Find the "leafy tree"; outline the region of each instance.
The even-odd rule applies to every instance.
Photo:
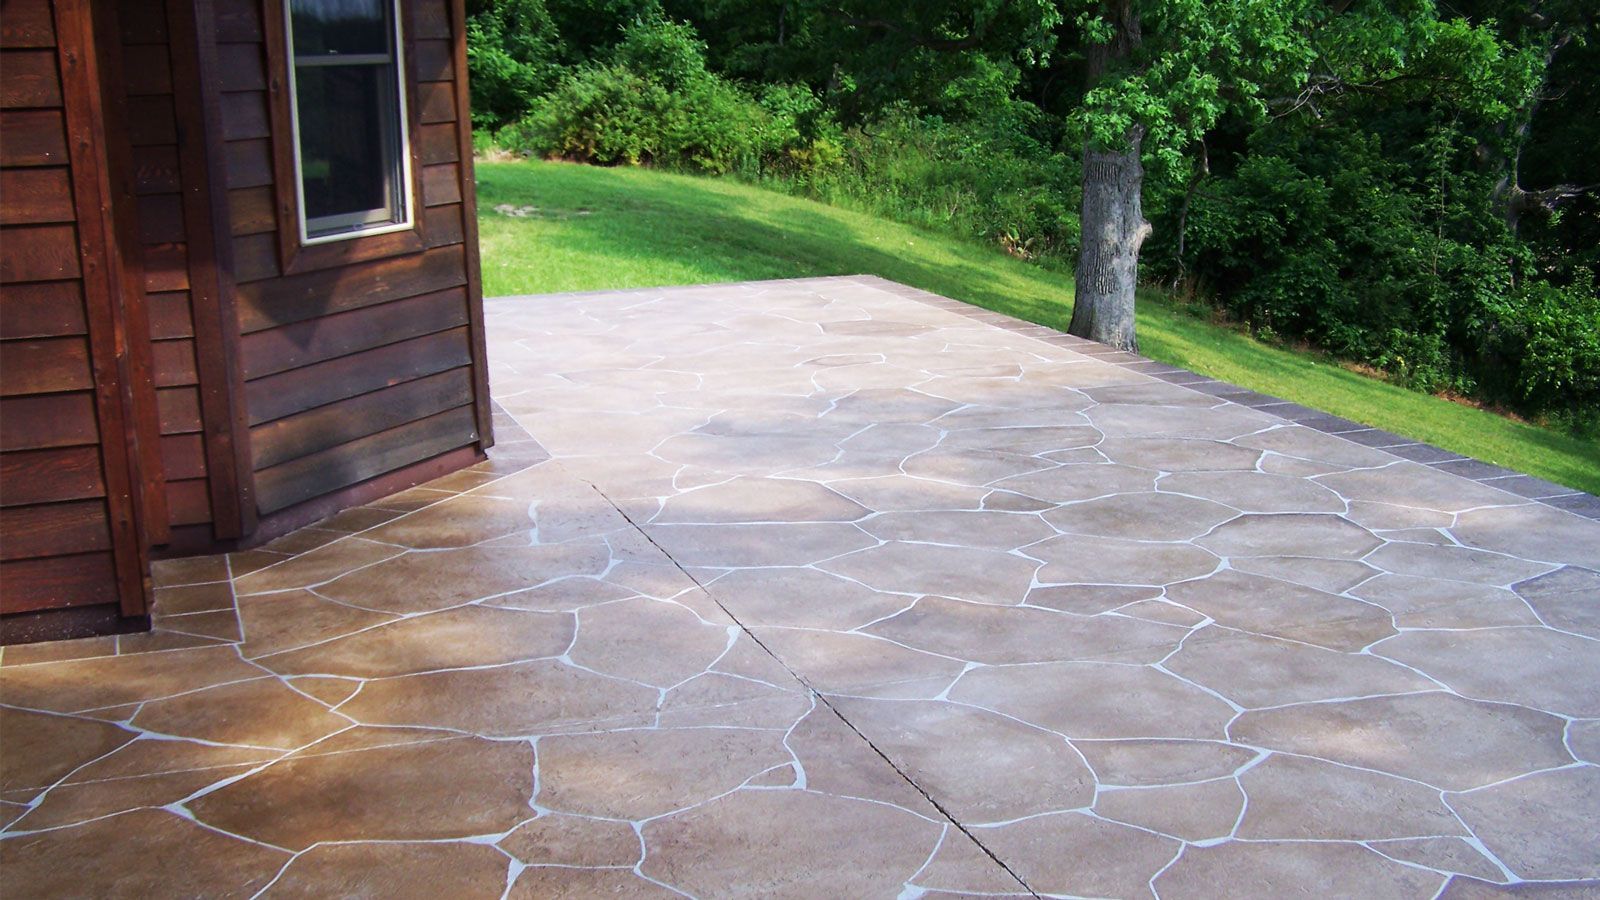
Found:
[[[1086,93],[1073,118],[1082,135],[1083,163],[1082,236],[1070,333],[1128,350],[1137,349],[1134,312],[1140,249],[1152,230],[1143,213],[1146,156],[1169,171],[1184,166],[1184,152],[1194,147],[1229,109],[1248,117],[1264,115],[1271,92],[1303,83],[1312,53],[1307,33],[1322,9],[1307,0],[1094,0],[1079,11],[1078,23],[1084,35]]]
[[[559,78],[561,38],[543,0],[474,0],[469,6],[467,23],[468,57],[473,93],[473,123],[476,128],[495,129],[515,120],[529,109],[535,97],[552,87]]]
[[[475,123],[518,149],[601,163],[638,162],[760,179],[776,187],[983,239],[1025,259],[1078,260],[1073,332],[1133,349],[1135,288],[1144,268],[1226,310],[1264,337],[1304,340],[1426,390],[1448,390],[1600,428],[1600,89],[1599,6],[1588,0],[844,0],[469,0]]]

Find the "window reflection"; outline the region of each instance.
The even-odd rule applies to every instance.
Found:
[[[405,131],[397,47],[395,0],[290,0],[289,25],[293,62],[295,126],[304,236],[308,240],[331,239],[407,223]]]

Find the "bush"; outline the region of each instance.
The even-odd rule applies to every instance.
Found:
[[[1398,382],[1426,392],[1450,391],[1538,415],[1575,421],[1600,419],[1600,307],[1591,273],[1583,273],[1564,286],[1550,281],[1486,202],[1493,183],[1467,166],[1426,165],[1367,130],[1325,124],[1311,134],[1259,133],[1229,167],[1198,191],[1189,213],[1184,264],[1218,306],[1253,328],[1311,342],[1335,355],[1381,369]],[[1435,145],[1466,156],[1476,150],[1475,143],[1442,141]]]
[[[677,99],[658,85],[620,66],[589,66],[564,77],[556,89],[538,100],[533,112],[498,136],[498,140],[510,149],[584,162],[612,165],[621,163],[636,164],[659,157],[668,147],[667,135],[674,120],[681,115]]]
[[[504,147],[523,152],[605,165],[650,163],[714,174],[738,172],[754,175],[762,170],[817,165],[832,155],[827,147],[818,145],[816,136],[828,132],[831,124],[819,100],[804,87],[768,86],[759,100],[743,87],[706,70],[702,45],[688,26],[657,18],[640,20],[627,27],[609,62],[579,67],[533,103],[532,112],[496,136]]]
[[[1077,162],[1037,144],[1016,141],[1014,135],[1002,139],[984,128],[952,123],[898,105],[870,123],[812,137],[805,165],[763,173],[770,183],[781,189],[885,216],[909,224],[988,241],[1021,258],[1065,258],[1075,252],[1078,230],[1075,208]]]
[[[634,21],[623,29],[623,38],[613,52],[613,62],[653,81],[672,92],[691,93],[713,77],[707,71],[705,57],[706,45],[700,40],[691,26],[658,17]]]
[[[499,0],[493,3],[476,3],[467,20],[468,58],[472,90],[472,117],[475,129],[497,129],[520,118],[536,97],[552,88],[558,81],[560,38],[543,0]]]
[[[1600,295],[1586,284],[1563,287],[1544,281],[1530,281],[1492,307],[1490,327],[1484,330],[1487,361],[1505,366],[1506,383],[1499,386],[1502,391],[1514,391],[1523,405],[1542,406],[1582,430],[1600,430]],[[1551,409],[1553,398],[1566,398],[1567,403]]]

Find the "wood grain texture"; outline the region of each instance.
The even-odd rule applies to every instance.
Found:
[[[39,224],[70,222],[75,218],[70,185],[70,172],[64,167],[0,170],[0,225]]]
[[[0,48],[53,48],[56,44],[50,0],[6,0],[0,11]]]
[[[433,165],[448,162],[456,162],[459,158],[459,152],[456,122],[447,122],[424,125],[419,129],[417,141],[419,145],[421,162],[425,165]]]
[[[477,436],[472,408],[464,406],[345,444],[323,454],[315,454],[257,473],[258,498],[263,512],[270,513],[476,442]]]
[[[205,450],[203,437],[198,434],[163,435],[160,443],[164,474],[168,480],[184,480],[204,478],[206,474]]]
[[[453,163],[425,167],[422,174],[424,203],[428,207],[460,203],[462,196],[459,165]]]
[[[162,434],[175,434],[201,431],[202,426],[200,408],[200,391],[194,385],[176,388],[158,389],[156,393],[159,426]]]
[[[420,83],[416,86],[421,112],[421,121],[423,125],[457,121],[457,111],[451,83],[443,82]]]
[[[63,101],[56,66],[56,53],[52,50],[2,50],[0,54],[0,71],[4,71],[5,77],[0,80],[0,108],[59,107]]]
[[[467,279],[463,253],[460,247],[447,247],[421,253],[354,264],[343,268],[318,271],[240,286],[238,315],[241,332],[246,333],[463,285]]]
[[[59,224],[0,228],[0,283],[10,283],[70,279],[80,276],[76,229],[71,225]]]
[[[63,165],[67,162],[64,123],[60,110],[0,110],[0,167]]]
[[[0,594],[0,613],[7,614],[40,610],[119,603],[117,588],[118,574],[111,552],[102,551],[65,556],[0,561],[0,581],[8,588]]]
[[[0,292],[0,338],[10,339],[78,335],[86,333],[87,325],[84,313],[81,281],[75,279],[10,285]]]
[[[59,555],[64,547],[77,552],[108,550],[111,544],[104,502],[99,499],[74,502],[0,509],[0,560],[22,560]],[[8,583],[7,593],[14,588]]]
[[[448,39],[418,39],[412,45],[411,60],[414,78],[419,82],[448,82],[454,78],[454,63],[451,44]]]
[[[430,207],[425,210],[427,245],[431,248],[463,243],[466,239],[464,220],[464,208],[461,203]]]
[[[253,429],[251,435],[255,460],[263,469],[316,453],[453,408],[470,404],[472,399],[470,371],[458,368],[362,395],[275,421]]]
[[[241,340],[241,363],[246,379],[254,379],[411,338],[464,325],[468,319],[465,289],[454,289],[402,299],[251,334]]]
[[[155,340],[193,337],[194,332],[188,291],[175,291],[149,294],[147,298],[148,303],[151,337]]]
[[[277,224],[277,214],[274,193],[270,187],[264,186],[230,191],[228,197],[230,233],[235,237],[262,233],[275,232]]]
[[[0,398],[0,451],[28,450],[55,447],[94,445],[98,444],[98,431],[92,394],[85,391],[63,394],[35,395]]]
[[[276,278],[280,275],[279,260],[279,235],[274,231],[248,234],[233,238],[233,265],[232,274],[238,284]]]
[[[197,384],[198,380],[193,340],[188,338],[152,342],[153,356],[153,376],[156,387],[170,387]]]
[[[449,40],[452,35],[452,10],[449,0],[412,0],[410,23],[413,37],[418,40]]]
[[[91,389],[95,387],[90,365],[88,341],[83,337],[68,337],[6,341],[0,348],[0,356],[5,360],[0,366],[0,396],[15,396]]]
[[[210,501],[207,478],[168,482],[166,486],[166,493],[168,501],[168,521],[171,526],[197,525],[211,521]]]
[[[106,133],[125,135],[121,105],[107,98],[123,80],[114,7],[85,0],[54,0],[57,54],[73,189],[88,330],[86,358],[91,369],[111,551],[110,568],[94,586],[78,582],[76,591],[57,593],[54,602],[66,596],[74,603],[116,602],[125,616],[142,616],[148,609],[147,525],[164,534],[164,516],[145,516],[151,500],[160,496],[143,474],[140,466],[155,449],[144,437],[143,419],[125,389],[148,377],[140,367],[139,344],[145,337],[137,260],[124,259],[122,235],[130,235],[124,218],[132,204],[117,201],[131,193],[136,178],[134,161],[106,140]],[[103,46],[96,46],[96,33],[109,37]],[[29,604],[37,605],[42,599],[30,593]],[[153,428],[156,411],[151,407],[148,421]],[[87,568],[79,567],[73,574],[80,578]]]
[[[208,19],[208,33],[214,34],[217,42],[260,42],[262,38],[261,10],[259,0],[215,0],[206,11]]]
[[[468,364],[471,360],[465,328],[443,332],[366,351],[249,382],[246,387],[249,416],[253,426],[385,387]]]
[[[96,446],[70,447],[0,453],[0,502],[5,507],[102,497],[105,493],[99,450]]]
[[[225,92],[250,91],[265,91],[267,83],[260,45],[253,43],[230,43],[218,45],[218,57],[221,90]]]
[[[225,150],[226,155],[227,187],[232,189],[253,187],[272,184],[274,180],[272,141],[264,139],[252,139],[227,142]]]
[[[186,290],[190,288],[188,246],[181,242],[159,244],[147,244],[142,249],[144,267],[143,278],[145,290],[152,293]]]

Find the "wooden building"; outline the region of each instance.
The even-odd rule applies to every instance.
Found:
[[[491,439],[475,224],[463,0],[0,0],[0,636],[10,642],[143,627],[149,620],[149,560],[254,546],[308,522],[480,460]]]

